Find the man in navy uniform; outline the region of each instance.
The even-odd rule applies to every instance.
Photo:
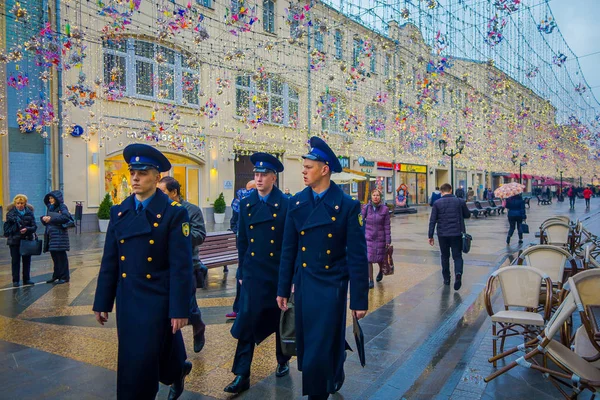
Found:
[[[313,136],[310,140],[310,152],[304,156],[303,171],[305,189],[290,199],[284,234],[280,267],[277,303],[282,310],[286,310],[292,284],[295,284],[295,311],[298,369],[302,371],[303,395],[308,395],[310,399],[326,399],[341,388],[345,377],[343,367],[347,345],[345,341],[346,318],[348,283],[350,283],[350,308],[357,319],[365,317],[368,307],[368,264],[366,243],[360,204],[345,194],[331,179],[332,172],[342,172],[341,164],[334,153],[324,141]]]
[[[242,199],[240,203],[237,246],[239,257],[237,276],[241,288],[238,315],[231,330],[232,336],[238,340],[232,371],[237,376],[223,391],[230,393],[241,393],[250,387],[250,372],[255,344],[259,344],[274,332],[276,333],[276,354],[278,365],[276,369],[276,377],[282,377],[289,373],[289,356],[284,356],[281,347],[279,329],[280,311],[276,300],[280,258],[283,234],[289,199],[274,185],[277,179],[276,173],[282,172],[284,168],[281,162],[275,157],[266,153],[254,153],[249,160],[255,165],[254,174],[256,188],[249,196]]]
[[[125,161],[129,164],[130,182],[134,194],[125,199],[122,203],[111,208],[109,223],[93,307],[97,321],[104,326],[116,298],[118,342],[117,399],[154,400],[159,387],[159,381],[170,386],[169,400],[177,399],[183,393],[185,376],[191,372],[192,364],[186,360],[186,354],[180,329],[187,324],[190,313],[190,297],[193,292],[190,228],[187,210],[156,188],[161,173],[171,169],[171,164],[161,152],[152,147],[142,144],[132,144],[125,148],[123,154]]]

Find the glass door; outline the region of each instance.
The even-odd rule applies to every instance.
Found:
[[[427,203],[427,174],[417,174],[417,191],[418,195],[417,202],[419,204],[423,204]]]
[[[185,191],[187,201],[195,205],[199,206],[200,192],[199,178],[200,174],[199,168],[193,168],[187,167],[187,178],[186,193]]]

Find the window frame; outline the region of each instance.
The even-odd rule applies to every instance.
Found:
[[[263,30],[268,33],[275,34],[276,27],[275,26],[275,0],[263,0]]]
[[[198,94],[197,103],[190,103],[183,93],[183,84],[182,79],[184,72],[193,76],[200,76],[200,70],[184,67],[182,64],[183,57],[186,55],[175,49],[150,41],[140,40],[133,38],[126,38],[123,47],[125,49],[115,49],[107,46],[107,44],[102,44],[102,58],[103,78],[107,72],[104,55],[108,54],[118,57],[124,58],[125,69],[124,74],[125,88],[124,92],[126,97],[136,98],[149,101],[173,104],[180,106],[195,108],[200,108],[200,99]],[[137,92],[137,79],[136,66],[138,61],[148,64],[152,66],[151,80],[153,95],[141,94]],[[149,44],[153,46],[154,56],[162,48],[172,52],[174,57],[173,63],[167,62],[159,64],[154,58],[150,58],[135,54],[135,43],[137,42]],[[158,96],[162,86],[156,77],[160,68],[168,68],[172,71],[173,77],[173,99],[165,98],[161,98]],[[197,91],[199,95],[201,88],[201,83],[197,83]]]
[[[377,73],[377,48],[374,46],[373,45],[370,61],[370,68],[369,68],[371,73]]]
[[[339,60],[343,58],[343,49],[344,51],[343,40],[344,40],[342,31],[340,29],[336,29],[334,38],[335,54],[335,58]]]
[[[337,97],[338,101],[334,105],[334,118],[321,118],[321,131],[324,131],[330,134],[340,135],[344,134],[341,127],[341,123],[343,120],[343,113],[345,109],[346,100],[341,96],[337,93],[330,92],[329,95]],[[330,129],[333,125],[334,129]]]
[[[314,34],[314,48],[320,52],[322,53],[324,52],[324,48],[325,42],[323,33],[322,33],[317,29]]]

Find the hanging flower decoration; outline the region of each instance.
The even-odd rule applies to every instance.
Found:
[[[435,37],[435,43],[434,43],[436,51],[438,55],[444,50],[448,47],[447,37],[446,34],[442,34],[440,30],[438,30]]]
[[[346,113],[346,117],[342,123],[342,128],[343,132],[348,133],[353,133],[357,132],[362,129],[363,123],[358,113],[347,110]]]
[[[437,94],[440,88],[438,83],[436,79],[423,78],[422,80],[419,76],[417,83],[417,100],[416,104],[425,112],[429,111],[433,105],[437,104],[438,100]]]
[[[436,0],[428,0],[427,3],[427,7],[431,10],[436,8],[437,7],[437,3]]]
[[[338,101],[337,97],[332,95],[327,91],[325,94],[321,95],[317,103],[317,115],[321,117],[322,119],[326,119],[333,118],[335,114],[335,106]]]
[[[376,103],[381,105],[385,105],[387,103],[388,99],[388,93],[383,91],[377,91],[375,96],[373,100]]]
[[[435,60],[430,60],[427,65],[426,69],[428,73],[439,74],[443,75],[447,69],[451,68],[453,64],[452,64],[448,58],[444,57],[442,58],[436,62]]]
[[[67,86],[67,101],[74,105],[76,107],[82,108],[91,106],[95,103],[96,95],[96,91],[91,89],[85,82],[87,76],[82,72],[80,72],[77,84],[73,85]]]
[[[566,62],[567,58],[568,57],[561,52],[557,53],[559,54],[553,56],[553,64],[559,66],[557,67],[562,67],[562,65]]]
[[[182,90],[187,92],[191,92],[195,90],[198,86],[200,83],[200,78],[199,74],[184,74],[182,78]]]
[[[194,40],[196,44],[208,38],[208,33],[202,24],[204,19],[204,15],[198,12],[196,8],[192,7],[191,1],[188,2],[186,7],[177,7],[172,11],[166,6],[159,6],[159,15],[157,19],[158,31],[158,38],[165,39],[170,36],[174,37],[181,32],[192,29],[194,33]]]
[[[17,90],[20,90],[24,88],[29,86],[29,79],[27,74],[22,74],[20,71],[16,77],[11,73],[11,74],[7,80],[7,85]]]
[[[509,14],[518,11],[521,1],[522,0],[494,0],[493,4],[495,8],[499,11],[503,11]]]
[[[403,8],[401,11],[401,15],[403,19],[408,19],[410,16],[410,12],[408,8]]]
[[[214,101],[213,101],[211,97],[206,103],[204,106],[204,115],[211,119],[215,118],[218,114],[220,110],[220,109]]]
[[[10,11],[10,12],[18,23],[20,21],[27,22],[29,19],[29,14],[26,8],[24,8],[17,0],[13,6]]]
[[[497,96],[502,95],[509,89],[509,81],[502,76],[491,72],[488,75],[488,79],[491,90],[492,88],[492,93]]]
[[[106,16],[110,18],[110,22],[102,28],[102,39],[111,42],[117,42],[122,41],[127,25],[131,25],[133,13],[139,9],[142,0],[98,0],[98,6],[99,8],[98,15],[102,16]]]
[[[199,44],[204,41],[210,38],[210,36],[206,28],[202,23],[204,20],[204,15],[200,14],[198,18],[197,23],[193,30],[194,31],[193,35],[193,39],[195,44]]]
[[[306,4],[299,1],[298,2],[290,4],[289,8],[285,10],[286,14],[286,23],[292,27],[291,32],[291,39],[298,39],[302,37],[304,33],[303,27],[312,26],[312,12],[310,4]]]
[[[259,19],[256,15],[256,7],[247,7],[245,1],[246,0],[231,0],[230,6],[226,8],[225,23],[230,28],[229,32],[236,36],[242,33],[251,31],[253,24]]]
[[[554,21],[553,17],[549,16],[551,17],[546,16],[545,18],[541,20],[537,27],[538,31],[542,33],[549,34],[551,34],[553,31],[557,26],[556,22]]]
[[[348,69],[344,67],[343,71],[348,73],[345,83],[346,83],[346,89],[349,91],[356,91],[358,86],[358,82],[364,82],[366,78],[366,71],[364,63],[360,62],[357,67],[351,67],[348,71]]]
[[[506,19],[502,18],[500,21],[497,15],[496,15],[488,21],[488,29],[487,36],[485,41],[488,45],[492,47],[497,45],[501,43],[504,38],[503,34],[503,30],[507,23]]]
[[[260,65],[257,69],[253,75],[252,74],[252,79],[256,82],[261,82],[267,80],[269,76],[264,66]]]
[[[325,53],[322,52],[316,49],[313,49],[310,56],[310,66],[311,70],[316,71],[318,71],[324,67],[326,62],[326,58]]]
[[[535,67],[531,69],[526,73],[526,77],[530,79],[535,78],[539,72],[539,68],[537,67]]]
[[[40,132],[42,131],[43,127],[48,126],[55,122],[55,113],[52,104],[45,99],[41,98],[40,100],[30,102],[23,112],[20,108],[17,112],[17,121],[19,128],[22,133],[26,133],[35,131]]]
[[[579,93],[578,94],[582,95],[587,91],[587,87],[581,83],[578,83],[575,87],[575,92]]]

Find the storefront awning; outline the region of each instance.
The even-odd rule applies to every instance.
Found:
[[[356,182],[363,181],[367,180],[367,176],[364,176],[353,173],[343,171],[345,172],[338,173],[332,174],[332,180],[337,184],[348,184],[352,182]],[[369,180],[376,180],[377,177],[369,176]]]

